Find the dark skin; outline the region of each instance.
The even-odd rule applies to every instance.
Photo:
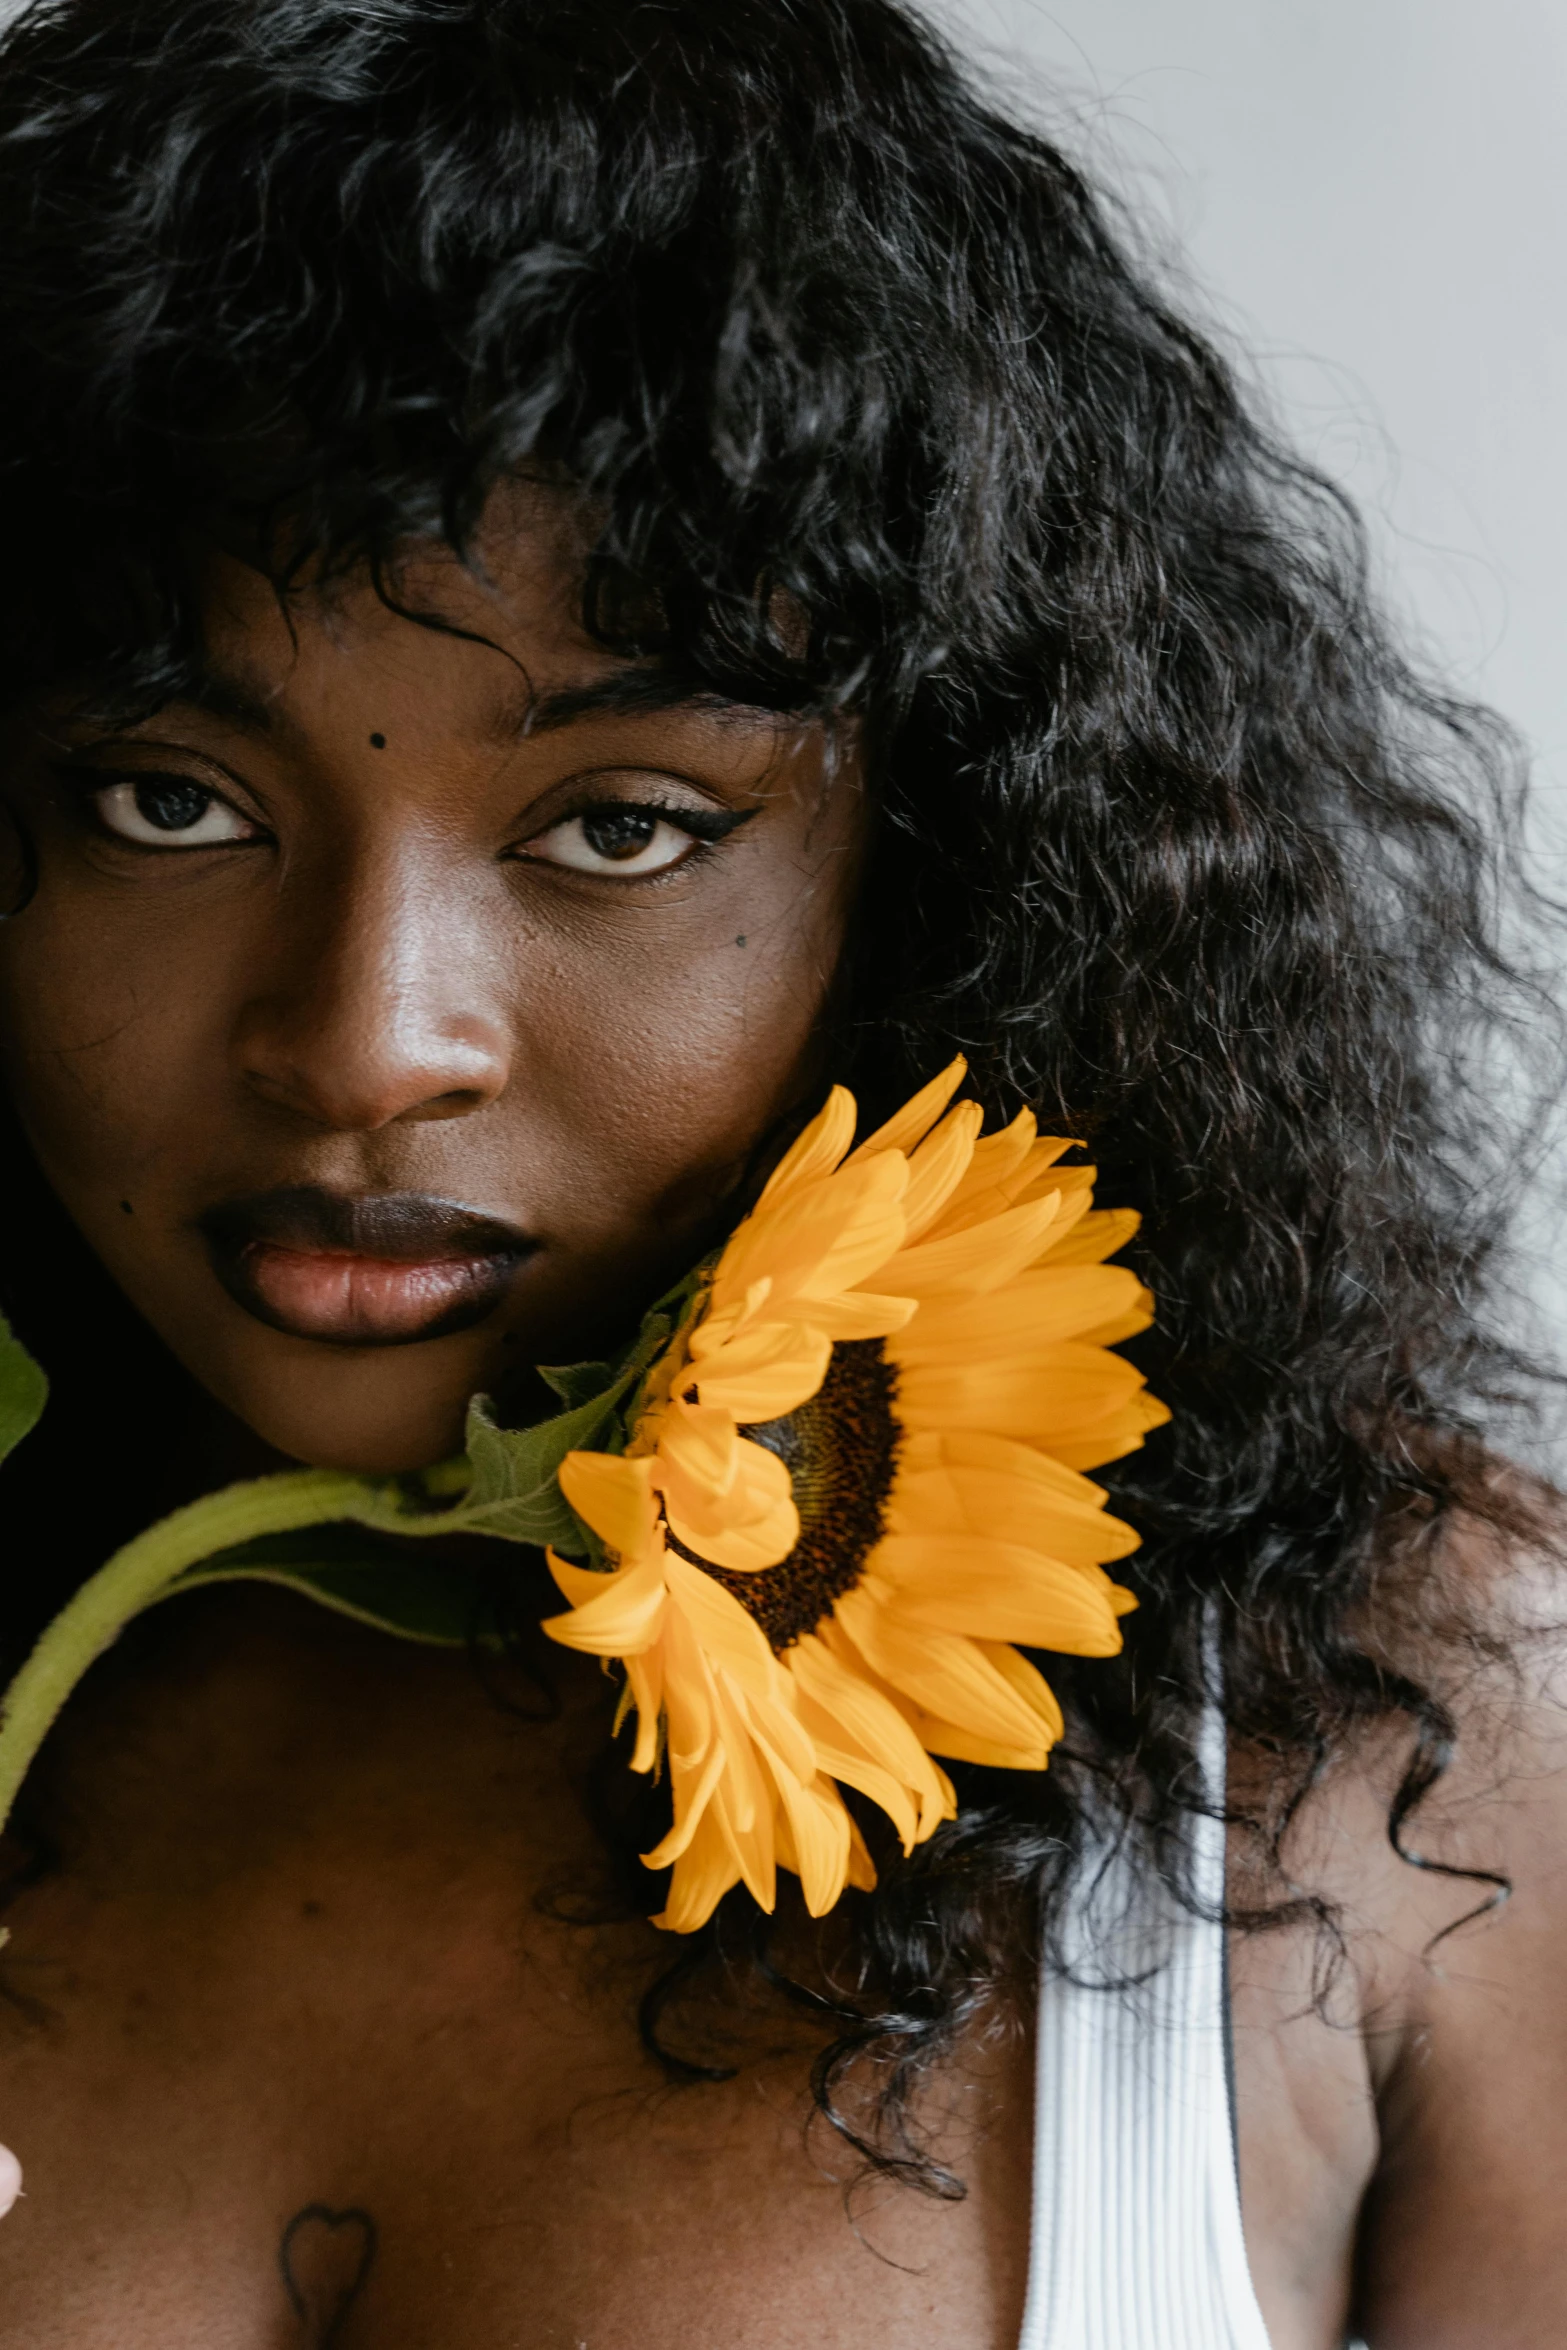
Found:
[[[0,936],[0,1017],[17,1105],[47,1177],[108,1269],[248,1444],[293,1458],[370,1470],[431,1463],[458,1447],[466,1398],[529,1363],[588,1354],[703,1247],[737,1185],[812,1090],[821,1018],[851,916],[866,821],[851,749],[752,709],[627,706],[628,673],[575,625],[576,541],[567,511],[540,498],[497,515],[485,584],[438,552],[410,567],[408,598],[493,641],[487,648],[394,618],[364,584],[295,602],[292,636],[263,582],[231,561],[211,573],[212,692],[112,739],[45,711],[14,769],[43,854],[38,901]],[[928,2087],[924,2118],[971,2193],[952,2205],[879,2184],[844,2202],[845,2158],[802,2136],[811,2035],[787,2016],[724,2002],[676,2023],[741,2066],[731,2081],[673,2088],[637,2041],[635,2003],[671,1945],[638,1917],[580,1922],[603,1866],[582,1793],[612,1692],[586,1659],[556,1655],[557,1716],[530,1720],[487,1700],[464,1657],[397,1643],[274,1591],[207,1592],[152,1614],[93,1670],[44,1755],[37,1784],[65,1862],[12,1904],[0,2032],[0,2135],[22,2155],[29,2191],[0,2227],[6,2350],[222,2350],[302,2343],[382,2350],[802,2350],[805,2345],[1011,2350],[1025,2293],[1031,2100],[1025,2028],[1000,2010]],[[1401,1866],[1384,1840],[1392,1749],[1344,1757],[1298,1825],[1291,1868],[1344,1906],[1349,1953],[1326,2016],[1312,2009],[1309,1935],[1258,1937],[1233,1954],[1240,2149],[1248,2254],[1277,2350],[1334,2350],[1353,2296],[1374,2350],[1524,2350],[1562,2340],[1557,2177],[1567,2171],[1567,2004],[1559,1998],[1567,1796],[1548,1692],[1496,1707],[1471,1690],[1459,1768],[1420,1822],[1423,1849],[1514,1875],[1511,1905],[1424,1957],[1474,1892]],[[216,1200],[294,1186],[438,1195],[525,1231],[531,1243],[499,1303],[469,1327],[413,1343],[343,1346],[269,1327],[217,1280],[198,1220]]]
[[[45,886],[0,949],[0,1000],[13,1093],[44,1173],[109,1271],[198,1381],[278,1452],[325,1466],[407,1469],[460,1450],[465,1401],[519,1364],[583,1359],[696,1257],[755,1148],[809,1090],[816,1030],[852,893],[864,812],[851,759],[831,779],[825,737],[737,707],[620,708],[638,681],[576,627],[568,524],[544,506],[493,590],[439,554],[409,566],[402,593],[499,650],[397,619],[365,585],[282,612],[263,579],[232,560],[212,565],[208,707],[181,704],[112,739],[60,718],[36,736],[17,780],[44,859]],[[265,1327],[223,1292],[195,1221],[216,1202],[286,1186],[437,1195],[510,1221],[535,1245],[500,1308],[474,1329],[412,1345],[339,1348]],[[619,812],[652,831],[645,854],[620,858],[593,848]],[[162,832],[137,803],[147,807],[196,820]]]

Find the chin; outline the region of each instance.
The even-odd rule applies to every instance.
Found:
[[[394,1474],[428,1468],[462,1451],[469,1397],[488,1383],[482,1369],[431,1364],[427,1370],[410,1362],[410,1349],[372,1349],[359,1356],[311,1349],[318,1359],[283,1377],[211,1383],[223,1402],[270,1448],[300,1465],[367,1474]]]

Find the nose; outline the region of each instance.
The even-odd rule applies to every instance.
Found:
[[[510,1033],[494,994],[495,941],[486,955],[459,875],[444,876],[416,852],[391,848],[372,860],[340,857],[330,871],[291,878],[281,890],[266,981],[244,1004],[233,1033],[241,1081],[275,1107],[334,1131],[371,1132],[394,1123],[442,1120],[470,1115],[498,1097],[509,1079]]]

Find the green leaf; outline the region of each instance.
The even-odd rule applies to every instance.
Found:
[[[126,1544],[80,1588],[44,1633],[0,1700],[0,1826],[47,1731],[90,1663],[132,1618],[176,1590],[244,1578],[285,1583],[331,1606],[410,1638],[448,1643],[466,1639],[474,1598],[471,1573],[402,1539],[466,1532],[559,1547],[603,1565],[603,1549],[567,1506],[557,1481],[561,1462],[572,1449],[622,1450],[645,1376],[674,1331],[695,1308],[714,1260],[708,1259],[654,1306],[618,1365],[572,1365],[544,1374],[569,1409],[529,1429],[503,1429],[486,1397],[470,1406],[467,1456],[408,1477],[366,1477],[322,1469],[298,1469],[228,1487],[186,1505]],[[44,1407],[45,1377],[0,1318],[0,1458],[27,1434]]]
[[[423,1546],[417,1549],[341,1524],[264,1535],[203,1560],[167,1586],[164,1597],[214,1582],[264,1581],[292,1588],[336,1611],[400,1637],[433,1645],[464,1646],[475,1623],[483,1566],[431,1556]]]
[[[0,1460],[4,1459],[33,1428],[42,1414],[48,1396],[48,1383],[44,1372],[14,1335],[4,1317],[0,1315]]]
[[[522,1542],[580,1551],[584,1542],[583,1529],[561,1493],[556,1477],[561,1462],[572,1449],[589,1449],[612,1415],[624,1383],[619,1382],[589,1402],[528,1429],[503,1429],[495,1420],[490,1398],[474,1397],[467,1416],[466,1449],[473,1476],[466,1495],[446,1520],[451,1530],[486,1534]]]
[[[616,1383],[617,1365],[606,1362],[589,1362],[569,1366],[557,1367],[537,1366],[537,1374],[570,1410],[578,1409],[602,1395]]]
[[[450,1530],[480,1533],[557,1549],[600,1561],[601,1545],[566,1502],[557,1481],[560,1464],[571,1450],[620,1451],[626,1439],[619,1408],[667,1343],[673,1329],[666,1312],[651,1312],[618,1367],[594,1364],[558,1368],[542,1374],[563,1398],[577,1398],[566,1412],[519,1430],[500,1426],[489,1397],[476,1396],[469,1406],[465,1448],[472,1475],[465,1496],[443,1521]]]

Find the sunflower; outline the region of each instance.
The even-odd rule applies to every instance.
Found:
[[[1132,1212],[1092,1210],[1093,1168],[1058,1166],[1069,1141],[1039,1137],[1031,1113],[985,1138],[978,1104],[950,1104],[966,1071],[960,1059],[855,1150],[855,1100],[840,1086],[788,1153],[696,1292],[695,1303],[636,1397],[623,1453],[571,1452],[559,1469],[561,1491],[610,1556],[607,1571],[548,1556],[570,1609],[545,1625],[559,1643],[620,1663],[637,1721],[634,1768],[668,1767],[674,1823],[646,1864],[673,1870],[662,1926],[692,1931],[736,1882],[771,1909],[779,1865],[797,1872],[812,1915],[875,1875],[843,1788],[879,1804],[908,1852],[957,1808],[940,1756],[1021,1769],[1044,1768],[1063,1721],[1049,1683],[1015,1644],[1095,1657],[1115,1653],[1132,1597],[1104,1572],[1139,1541],[1082,1472],[1130,1451],[1168,1414],[1111,1346],[1149,1325],[1152,1300],[1131,1272],[1103,1263],[1137,1228]]]

